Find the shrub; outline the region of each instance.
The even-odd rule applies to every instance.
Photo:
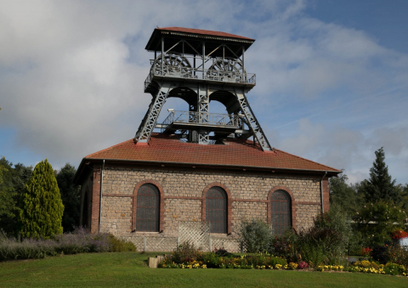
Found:
[[[268,224],[263,221],[259,220],[252,220],[248,221],[243,219],[239,232],[239,239],[241,251],[245,251],[248,253],[254,253],[265,252],[269,250],[272,238],[272,231]]]
[[[108,237],[109,241],[111,245],[110,251],[113,252],[136,252],[137,250],[135,244],[130,241],[128,241],[121,239],[116,238],[114,235],[110,234]]]
[[[398,264],[403,265],[406,267],[408,267],[408,252],[407,248],[404,248],[399,245],[393,245],[386,251],[386,255],[394,262]]]
[[[205,263],[206,264],[208,268],[218,268],[221,263],[221,260],[219,256],[218,256],[214,253],[205,253],[202,258],[203,263]]]
[[[371,257],[376,261],[377,261],[382,264],[385,264],[390,261],[390,256],[388,252],[388,246],[378,245],[376,246],[375,246],[371,252]]]
[[[309,267],[309,266],[305,261],[301,261],[298,266],[298,269],[305,269]]]
[[[177,263],[187,263],[192,262],[196,260],[202,260],[203,253],[201,252],[196,248],[195,248],[194,244],[187,242],[183,242],[172,254],[172,260]]]
[[[297,258],[298,258],[296,249],[295,244],[298,240],[298,234],[293,230],[292,230],[288,232],[283,236],[275,236],[275,237],[272,241],[272,243],[269,252],[277,256],[285,258],[287,261],[292,262],[297,262]]]
[[[292,230],[287,233],[283,236],[275,237],[272,243],[271,253],[283,257],[289,262],[297,263],[301,261],[307,262],[314,267],[321,264],[341,264],[345,262],[344,258],[351,233],[351,228],[346,215],[338,208],[335,205],[332,210],[317,216],[314,221],[314,225],[310,228],[299,232]]]
[[[84,229],[77,229],[72,233],[68,233],[60,235],[56,235],[51,239],[40,239],[26,238],[21,241],[15,238],[7,238],[6,234],[0,231],[0,261],[4,260],[27,259],[34,259],[43,258],[47,256],[54,256],[60,254],[72,254],[94,252],[106,252],[110,251],[114,252],[131,251],[136,251],[136,248],[133,243],[117,239],[112,235],[104,233],[94,234],[90,234]]]
[[[359,211],[355,220],[357,221],[356,227],[361,233],[366,245],[370,247],[382,246],[387,242],[391,242],[393,233],[396,229],[401,230],[404,228],[404,222],[407,217],[405,212],[401,207],[390,202],[380,201],[374,204],[372,203],[366,205]]]
[[[57,250],[59,253],[70,254],[93,252],[106,252],[110,251],[111,247],[109,240],[109,234],[105,233],[92,234],[88,232],[82,228],[78,228],[72,232],[54,236],[54,240],[59,244]]]
[[[394,263],[388,263],[384,266],[384,270],[386,274],[395,275],[399,275],[403,274],[406,270],[404,266]]]
[[[214,253],[218,256],[224,257],[228,257],[232,255],[232,254],[228,252],[228,251],[223,248],[219,248],[221,249],[214,249],[213,253]]]

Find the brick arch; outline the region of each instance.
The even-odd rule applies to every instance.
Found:
[[[284,186],[276,186],[269,191],[267,199],[268,200],[267,205],[267,215],[268,223],[271,223],[271,207],[270,200],[272,195],[275,191],[282,190],[286,192],[290,196],[291,202],[291,216],[292,228],[296,229],[297,227],[296,207],[296,202],[292,191],[288,188]]]
[[[204,188],[201,199],[201,215],[202,215],[201,219],[202,221],[206,221],[206,195],[209,189],[213,187],[219,187],[223,189],[226,193],[227,197],[227,234],[231,234],[232,232],[232,202],[231,193],[229,189],[223,184],[219,182],[216,182],[209,184]]]
[[[159,182],[158,182],[154,180],[148,179],[140,182],[135,186],[132,198],[132,231],[136,231],[136,219],[137,197],[137,193],[140,187],[145,184],[151,184],[155,186],[158,190],[160,199],[159,200],[160,211],[159,212],[159,230],[161,233],[164,229],[164,223],[165,225],[164,216],[164,208],[165,204],[164,199],[164,191],[162,187]]]

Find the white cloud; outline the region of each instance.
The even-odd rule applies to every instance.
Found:
[[[143,49],[155,27],[180,26],[224,31],[257,39],[246,55],[247,72],[257,73],[257,85],[249,95],[251,104],[272,145],[278,148],[340,169],[345,168],[350,179],[360,179],[371,165],[375,150],[384,145],[392,163],[396,163],[398,157],[404,157],[400,162],[407,166],[407,122],[393,125],[406,117],[402,107],[407,104],[408,56],[382,47],[363,31],[325,23],[303,14],[308,1],[254,1],[237,3],[233,1],[93,1],[3,1],[0,13],[0,92],[1,118],[0,126],[15,129],[15,149],[28,149],[61,167],[65,162],[77,163],[86,155],[133,137],[152,97],[143,93],[143,83],[148,73],[150,55]],[[275,124],[282,118],[288,119],[289,123]],[[383,107],[394,112],[389,115],[380,109]],[[300,123],[296,129],[290,123]],[[304,109],[294,111],[296,105]],[[400,87],[398,92],[391,92],[396,87]]]

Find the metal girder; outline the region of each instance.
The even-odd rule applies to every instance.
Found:
[[[135,136],[135,140],[140,143],[147,143],[149,140],[152,132],[155,127],[161,110],[164,104],[165,103],[171,87],[169,83],[163,83],[155,97],[153,97],[152,101],[149,106],[149,108],[141,123]]]
[[[209,102],[208,87],[207,87],[203,85],[199,85],[197,92],[198,104],[199,124],[204,124],[209,122]],[[208,131],[202,129],[202,130],[199,131],[198,143],[201,144],[209,144],[209,135]]]
[[[263,151],[272,151],[272,147],[270,146],[269,142],[264,134],[262,129],[253,112],[243,91],[238,91],[240,92],[235,91],[237,98],[241,108],[241,110],[245,117],[248,125],[250,129],[253,133],[254,137],[258,143],[261,147]]]

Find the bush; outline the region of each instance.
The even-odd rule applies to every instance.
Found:
[[[408,267],[408,249],[406,248],[404,248],[399,245],[393,245],[387,250],[386,254],[392,261],[398,264]]]
[[[307,262],[314,267],[321,264],[341,264],[345,262],[344,258],[351,234],[351,228],[346,215],[338,208],[335,205],[332,210],[317,216],[314,221],[314,225],[309,229],[298,232],[294,230],[289,231],[283,236],[276,236],[272,242],[272,246],[271,253],[283,257],[289,262],[297,263],[301,261]]]
[[[376,246],[375,246],[371,252],[371,257],[376,261],[377,261],[382,264],[385,264],[390,261],[390,256],[388,252],[388,246],[378,245]]]
[[[188,242],[184,242],[173,252],[172,256],[172,260],[177,263],[189,263],[195,261],[202,260],[203,253],[198,250],[194,245]]]
[[[60,254],[71,254],[95,252],[106,252],[110,251],[114,252],[131,251],[136,251],[136,248],[133,243],[118,239],[111,235],[106,233],[92,234],[88,233],[85,229],[77,229],[72,233],[68,233],[54,236],[53,239],[38,239],[26,238],[20,241],[19,239],[13,238],[7,238],[7,236],[4,232],[0,232],[0,261],[6,260],[27,259],[36,259],[43,258],[47,256],[54,256]]]
[[[114,235],[110,234],[108,237],[109,241],[111,245],[110,251],[113,252],[136,252],[137,250],[135,244],[130,241],[128,241],[116,238]]]
[[[239,239],[241,251],[245,251],[248,253],[254,253],[265,252],[270,250],[271,241],[273,237],[272,236],[272,231],[268,224],[263,221],[259,220],[251,220],[249,221],[245,220],[241,222],[241,226],[239,232]]]
[[[270,253],[283,258],[287,259],[287,261],[291,262],[296,261],[297,257],[297,252],[295,248],[295,244],[298,240],[298,234],[294,231],[289,231],[291,232],[287,232],[284,236],[275,236],[270,247],[269,252]]]
[[[393,233],[397,229],[404,229],[404,222],[407,217],[406,212],[401,207],[390,202],[378,201],[380,202],[367,204],[357,213],[356,219],[356,228],[361,234],[364,241],[364,246],[374,247],[377,246],[382,246],[387,242],[391,242]]]

